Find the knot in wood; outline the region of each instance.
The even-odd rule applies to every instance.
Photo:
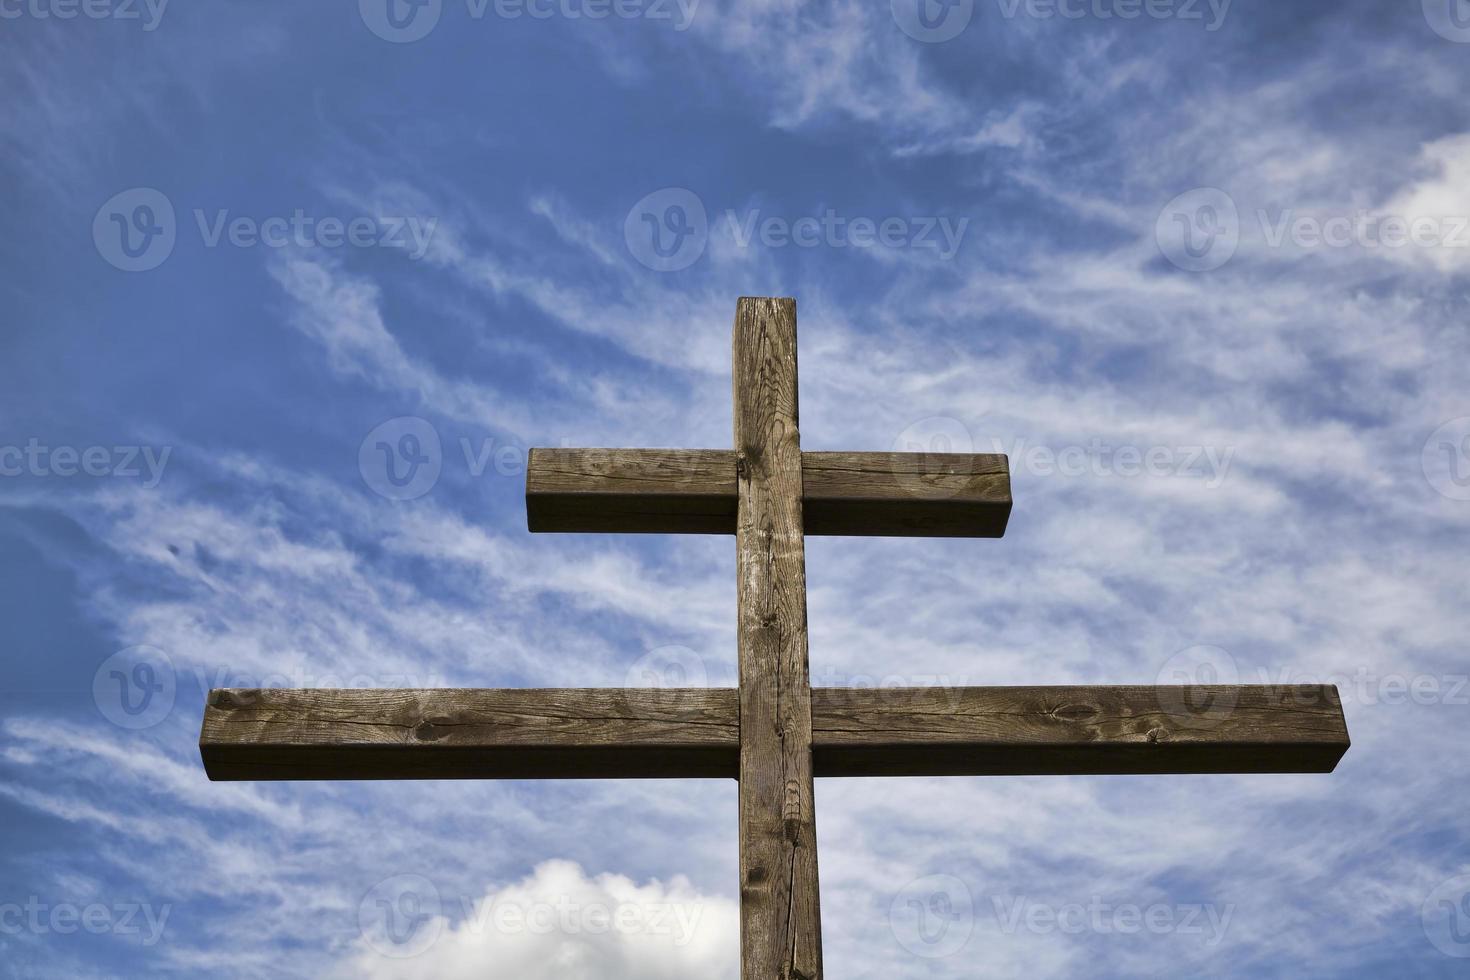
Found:
[[[213,692],[209,702],[211,706],[218,709],[231,709],[244,706],[244,701],[233,690],[219,689]]]
[[[446,737],[448,733],[447,729],[437,728],[430,719],[421,719],[413,730],[413,737],[419,741],[434,741]]]
[[[1052,711],[1052,715],[1060,720],[1072,722],[1080,722],[1089,720],[1098,714],[1098,709],[1095,705],[1083,704],[1065,704],[1059,706]]]

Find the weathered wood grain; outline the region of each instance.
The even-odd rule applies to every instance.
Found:
[[[741,298],[734,328],[735,450],[532,450],[527,475],[527,520],[531,531],[734,533],[737,547],[739,690],[225,690],[212,692],[201,733],[200,752],[211,779],[588,778],[733,776],[739,778],[742,980],[815,980],[822,974],[813,776],[970,775],[1331,771],[1348,747],[1348,734],[1335,687],[1054,687],[809,690],[803,534],[1000,537],[1012,507],[1007,459],[988,454],[802,453],[798,430],[795,300]]]
[[[804,452],[802,456],[804,531],[810,535],[842,535],[932,537],[1003,537],[1012,507],[1010,476],[1007,457],[1001,454],[870,453],[856,452]]]
[[[574,778],[734,776],[738,759],[738,704],[734,690],[501,689],[343,690],[222,689],[211,692],[202,727],[200,748],[207,774],[213,780],[485,778]]]
[[[212,691],[201,734],[200,747],[209,778],[220,780],[468,778],[736,778],[739,773],[739,701],[735,689],[625,690],[591,689],[271,690]],[[1332,771],[1350,743],[1337,689],[1330,686],[1148,687],[1144,686],[816,689],[812,690],[813,771],[816,776],[938,776]]]
[[[737,455],[737,623],[740,709],[739,828],[741,887],[742,977],[746,980],[818,980],[822,967],[812,763],[802,503],[802,464],[798,425],[796,308],[794,299],[746,298],[738,300],[734,331],[734,439]]]
[[[534,532],[735,533],[738,499],[735,451],[712,450],[533,449],[528,462],[526,497],[528,528]],[[805,534],[937,537],[1002,537],[1012,505],[1007,457],[996,454],[928,454],[839,452],[803,452],[801,456]]]
[[[814,771],[822,776],[1135,774],[1331,772],[1349,746],[1346,723],[1335,686],[1162,686],[909,688],[872,690],[819,688],[812,692]]]
[[[737,514],[736,453],[729,450],[537,449],[530,450],[527,469],[526,506],[528,529],[533,532],[714,533],[734,534]]]

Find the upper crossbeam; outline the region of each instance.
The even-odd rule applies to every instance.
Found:
[[[529,457],[526,494],[528,525],[532,532],[735,533],[738,511],[736,453],[732,450],[533,449]],[[840,452],[802,452],[801,457],[803,522],[805,534],[931,537],[1002,537],[1013,505],[1007,456],[996,454]]]

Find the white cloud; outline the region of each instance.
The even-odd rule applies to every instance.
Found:
[[[1443,272],[1463,271],[1470,267],[1470,134],[1457,134],[1428,143],[1420,151],[1419,168],[1427,172],[1423,178],[1401,189],[1378,210],[1380,217],[1394,216],[1408,222],[1429,221],[1436,230],[1435,244],[1428,246],[1407,246],[1388,253],[1396,257],[1426,260]]]
[[[729,898],[699,893],[685,878],[639,884],[622,875],[607,873],[589,877],[577,863],[562,860],[541,862],[527,878],[465,899],[445,893],[424,876],[408,876],[379,885],[364,902],[365,934],[337,975],[374,980],[480,980],[489,976],[520,980],[684,980],[691,977],[718,979],[738,977],[738,906]]]
[[[1249,681],[1356,671],[1437,678],[1464,672],[1463,543],[1470,512],[1434,495],[1418,470],[1424,436],[1465,409],[1462,298],[1446,280],[1458,257],[1398,268],[1350,252],[1307,259],[1246,244],[1219,275],[1186,276],[1161,266],[1151,233],[1158,206],[1189,186],[1219,181],[1243,206],[1351,207],[1373,187],[1392,187],[1384,211],[1470,212],[1468,138],[1418,140],[1304,130],[1302,120],[1363,67],[1322,54],[1285,79],[1242,79],[1147,100],[1148,112],[1116,114],[1113,103],[1166,83],[1168,74],[1111,45],[1047,48],[1075,99],[1062,111],[958,97],[877,7],[732,6],[691,33],[753,75],[772,122],[800,134],[854,121],[915,154],[1014,148],[1002,187],[1033,193],[1040,217],[1008,233],[999,211],[976,248],[941,271],[893,262],[856,298],[832,283],[830,267],[797,268],[761,251],[712,249],[692,275],[661,278],[631,264],[619,239],[623,204],[533,195],[534,227],[508,232],[463,200],[385,182],[374,207],[446,215],[403,303],[448,286],[490,331],[516,305],[657,368],[570,370],[554,344],[526,345],[561,398],[513,396],[412,349],[414,324],[388,315],[394,287],[351,264],[282,254],[271,267],[294,327],[321,347],[337,376],[442,417],[597,445],[728,445],[728,332],[734,297],[770,282],[802,300],[803,437],[808,448],[882,449],[926,415],[958,419],[977,444],[1210,446],[1235,452],[1219,487],[1181,477],[1043,476],[1015,458],[1017,508],[1004,541],[811,541],[812,660],[820,682],[943,675],[953,683],[1149,683],[1171,653],[1199,642],[1227,646]],[[176,969],[273,976],[270,954],[216,950],[229,934],[290,947],[306,970],[367,977],[724,976],[734,972],[734,789],[728,784],[207,785],[182,718],[146,744],[21,716],[6,721],[4,798],[97,840],[96,864],[139,876],[158,892],[239,902],[168,953]],[[20,504],[62,507],[112,555],[75,559],[90,611],[126,639],[167,648],[190,672],[423,678],[477,684],[618,685],[639,653],[670,642],[696,646],[721,673],[733,658],[733,559],[724,540],[535,539],[440,495],[394,508],[333,473],[196,451],[196,474],[232,488],[208,504],[183,485]],[[1308,958],[1319,970],[1348,969],[1370,943],[1401,930],[1432,883],[1460,868],[1453,848],[1410,850],[1408,838],[1456,841],[1467,763],[1443,747],[1463,741],[1465,706],[1364,703],[1347,704],[1356,745],[1334,777],[823,781],[817,788],[830,974],[884,978],[914,971],[887,922],[888,903],[907,882],[943,870],[969,882],[983,912],[992,896],[1085,902],[1094,894],[1147,903],[1171,887],[1237,905],[1226,952],[1241,969]],[[1002,934],[982,921],[965,955],[927,965],[932,976],[1151,974],[1219,969],[1187,936],[1139,949],[1086,937]],[[667,902],[704,911],[689,943],[645,934],[503,934],[477,927],[483,909],[573,898],[584,905]],[[407,961],[382,956],[356,931],[357,902],[376,879],[413,867],[451,902],[434,947]],[[1053,133],[1089,137],[1086,167],[1031,152]],[[574,854],[523,877],[524,855]],[[1107,111],[1114,125],[1083,133],[1077,119]],[[123,589],[117,566],[151,584]]]
[[[483,387],[446,378],[441,372],[407,355],[383,320],[379,286],[339,269],[329,262],[315,261],[294,253],[272,258],[269,271],[294,303],[288,322],[323,346],[333,369],[338,373],[358,376],[374,384],[411,394],[441,413],[457,419],[479,421],[495,419],[508,428],[524,428],[525,413],[515,405],[496,399]]]

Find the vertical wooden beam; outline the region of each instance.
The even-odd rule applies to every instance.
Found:
[[[811,696],[809,684],[802,509],[802,461],[798,428],[796,317],[795,299],[741,298],[738,302],[733,341],[734,423],[738,489],[737,553],[740,708],[740,776],[739,799],[742,965],[742,980],[818,980],[822,972],[811,743]]]

